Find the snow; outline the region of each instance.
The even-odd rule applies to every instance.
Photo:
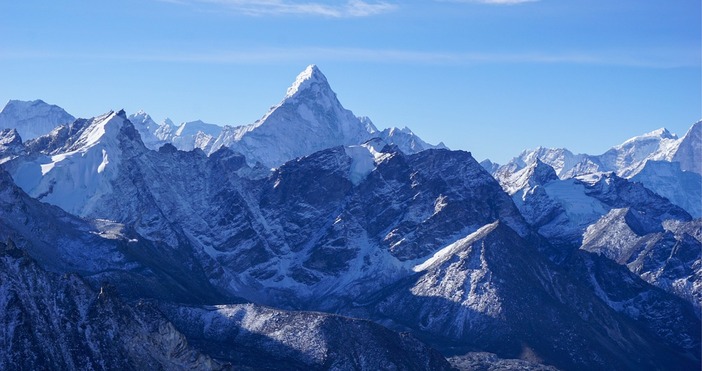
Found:
[[[30,161],[20,163],[10,170],[17,185],[32,196],[60,207],[67,211],[77,215],[83,215],[89,211],[99,199],[99,195],[111,193],[111,180],[116,177],[121,152],[117,138],[120,130],[125,121],[123,117],[112,112],[94,119],[83,131],[68,151],[51,156],[40,156]]]
[[[148,140],[143,140],[147,147],[156,149],[165,141],[172,143],[176,148],[187,151],[199,148],[209,155],[223,147],[228,147],[235,151],[244,155],[248,164],[253,167],[259,162],[268,168],[275,168],[290,160],[311,154],[317,151],[341,145],[359,145],[374,137],[378,137],[384,140],[384,144],[395,144],[405,153],[410,154],[431,148],[446,148],[443,144],[433,146],[423,141],[408,128],[401,129],[393,128],[380,132],[367,117],[357,117],[341,105],[323,73],[315,65],[311,65],[298,75],[292,85],[288,88],[282,101],[274,106],[257,121],[249,125],[221,127],[197,121],[185,123],[177,127],[167,122],[159,126],[152,134],[161,141],[154,144]],[[145,122],[150,120],[143,112],[130,116],[136,121]],[[142,134],[142,139],[146,137],[146,128],[142,129],[135,124]],[[355,178],[363,172],[355,173]]]
[[[109,163],[109,157],[107,151],[104,149],[102,149],[103,160],[102,161],[98,167],[97,170],[98,173],[102,173],[104,172],[106,167]]]
[[[695,145],[699,147],[699,140],[685,139],[700,135],[700,129],[693,130],[701,124],[695,124],[684,138],[680,139],[674,134],[663,128],[631,138],[599,155],[581,154],[575,155],[566,149],[560,148],[547,148],[539,147],[533,150],[523,151],[519,156],[514,158],[507,164],[499,167],[493,175],[502,183],[514,173],[540,160],[553,167],[560,178],[565,179],[600,172],[615,172],[619,177],[630,178],[641,172],[647,161],[681,161],[684,165],[684,170],[695,165],[689,165],[693,161],[689,158],[699,157],[700,149],[695,149]]]
[[[24,141],[30,140],[49,133],[57,126],[72,122],[76,119],[58,106],[48,104],[40,100],[28,101],[10,100],[0,113],[0,129],[9,128],[15,128]]]
[[[368,147],[360,145],[358,146],[352,146],[344,147],[345,152],[352,160],[350,171],[349,178],[354,185],[358,185],[362,181],[375,169],[375,158]]]
[[[631,178],[632,181],[639,182],[649,189],[668,199],[674,204],[683,208],[694,217],[698,218],[702,217],[702,175],[692,171],[685,171],[681,169],[681,163],[677,162],[657,161],[648,161],[638,174]]]
[[[306,69],[297,76],[295,81],[287,90],[285,97],[286,99],[294,97],[297,93],[305,89],[315,82],[322,83],[326,83],[326,78],[321,72],[316,65],[309,65]]]
[[[578,223],[599,218],[599,216],[603,215],[607,212],[609,208],[597,199],[589,196],[585,192],[585,186],[573,179],[569,179],[561,181],[551,182],[544,185],[544,189],[550,198],[562,205],[569,219],[574,222]]]
[[[434,207],[434,213],[431,215],[433,216],[441,212],[448,204],[446,201],[447,197],[442,194],[435,200]]]
[[[437,262],[445,260],[454,254],[456,249],[477,238],[495,229],[499,223],[499,221],[483,226],[467,236],[440,249],[431,257],[422,263],[415,266],[411,269],[415,272],[419,272],[427,270]]]
[[[435,148],[447,148],[442,142],[437,145],[432,145],[424,141],[408,128],[406,127],[400,129],[396,127],[392,127],[384,130],[379,133],[379,137],[389,144],[395,144],[404,154],[413,154],[425,150]]]
[[[623,250],[637,243],[641,238],[632,231],[630,227],[626,224],[624,215],[628,212],[628,208],[622,208],[618,209],[613,209],[587,228],[583,236],[582,246],[587,246],[586,251],[602,252],[608,258],[618,262],[627,260],[631,252]]]

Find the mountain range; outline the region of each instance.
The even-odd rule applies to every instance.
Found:
[[[168,120],[158,125],[147,113],[110,112],[88,119],[77,119],[42,102],[10,102],[0,114],[0,263],[4,265],[0,294],[3,323],[0,363],[4,368],[133,369],[152,367],[212,369],[488,369],[495,367],[545,369],[700,369],[700,305],[702,286],[702,220],[700,216],[700,121],[681,139],[663,129],[633,138],[599,156],[575,155],[565,149],[539,149],[524,152],[504,166],[477,161],[467,152],[427,144],[407,128],[378,130],[370,120],[344,109],[319,68],[310,66],[298,76],[281,101],[255,123],[239,127],[219,126],[196,121],[175,125]]]

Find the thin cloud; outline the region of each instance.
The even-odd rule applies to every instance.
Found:
[[[220,7],[239,14],[251,16],[288,15],[298,15],[319,16],[335,18],[354,17],[365,17],[389,12],[394,10],[398,7],[393,4],[382,1],[376,2],[370,2],[362,0],[349,0],[343,3],[334,4],[318,2],[305,2],[290,0],[159,0],[165,2],[184,5],[207,5]]]
[[[93,60],[136,62],[222,64],[245,64],[293,62],[310,63],[318,63],[322,61],[435,65],[522,64],[559,64],[590,65],[656,68],[700,67],[699,50],[668,48],[657,50],[634,50],[563,52],[518,52],[514,53],[460,52],[442,52],[384,49],[306,47],[304,48],[268,48],[252,50],[221,51],[215,52],[176,52],[168,51],[132,54],[128,52],[114,54],[94,52],[88,53],[73,53],[42,51],[0,51],[0,59],[40,59]]]
[[[501,5],[511,5],[527,3],[541,1],[539,0],[436,0],[442,2],[466,3],[478,3],[482,4]]]

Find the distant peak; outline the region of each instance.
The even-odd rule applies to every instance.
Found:
[[[666,139],[677,139],[676,135],[672,134],[665,128],[659,128],[659,129],[649,132],[641,136],[642,137],[658,137]],[[636,138],[631,138],[634,139]]]
[[[36,99],[36,100],[27,101],[19,100],[9,100],[7,103],[5,107],[13,107],[21,109],[25,109],[30,107],[39,106],[52,106],[40,99]]]
[[[387,133],[391,136],[394,135],[399,132],[399,133],[403,133],[405,134],[414,136],[415,134],[406,126],[403,128],[393,127],[389,128],[389,133]]]
[[[30,105],[37,104],[46,104],[43,100],[39,99],[35,99],[37,100],[26,101],[20,100],[9,100],[8,104],[26,104]]]
[[[286,94],[286,98],[289,98],[306,89],[316,84],[319,84],[329,86],[326,78],[316,65],[309,65],[305,70],[298,75],[295,81],[288,89]]]

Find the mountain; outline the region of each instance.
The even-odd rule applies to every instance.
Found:
[[[396,148],[379,141],[360,146],[334,147],[288,163],[271,173],[250,169],[243,158],[225,147],[207,157],[202,151],[182,152],[167,144],[157,152],[148,150],[124,114],[112,112],[97,118],[76,122],[64,146],[55,149],[53,138],[45,138],[46,145],[27,145],[34,152],[4,164],[17,184],[32,196],[60,207],[77,216],[112,220],[131,226],[145,238],[175,247],[184,245],[199,259],[210,280],[231,294],[270,304],[294,307],[315,301],[316,293],[325,292],[331,303],[367,286],[391,281],[409,271],[413,260],[432,254],[436,247],[499,217],[522,233],[526,233],[526,224],[497,183],[464,151],[430,150],[407,156]],[[349,274],[358,268],[369,269],[368,275],[356,277]],[[267,290],[277,291],[281,299],[265,294]],[[386,210],[367,220],[380,207]],[[257,288],[263,280],[269,289]]]
[[[686,300],[694,306],[699,317],[702,295],[702,219],[681,222],[670,220],[662,224],[651,220],[647,215],[628,208],[614,209],[588,228],[584,236],[581,249],[599,254],[625,266],[646,281]]]
[[[676,232],[680,225],[698,224],[682,209],[674,205],[667,199],[652,192],[638,183],[621,178],[613,174],[581,176],[569,179],[559,179],[554,169],[538,159],[534,163],[512,175],[502,185],[512,196],[515,203],[528,223],[560,248],[552,252],[554,260],[566,259],[572,248],[579,246],[584,250],[599,253],[627,267],[646,281],[688,301],[699,310],[699,295],[695,293],[702,284],[702,259],[699,252],[702,248],[698,239]],[[651,166],[676,166],[679,170],[679,163],[648,161],[643,171],[634,178],[647,174]],[[666,172],[654,170],[649,176],[652,181],[666,177]],[[674,173],[675,179],[682,179],[679,173]],[[686,171],[685,175],[697,175]]]
[[[165,121],[162,125],[157,124],[147,113],[142,110],[130,115],[127,118],[134,126],[137,131],[138,131],[142,141],[146,147],[156,150],[166,143],[167,143],[171,131],[168,131],[168,134],[160,134],[170,127]]]
[[[693,125],[682,139],[671,160],[675,162],[680,162],[682,171],[690,171],[698,174],[702,174],[702,162],[698,159],[702,158],[702,121],[699,121]]]
[[[692,217],[684,210],[674,205],[667,199],[649,190],[638,183],[621,178],[614,174],[595,174],[566,179],[559,179],[553,168],[538,159],[534,163],[503,180],[502,186],[511,196],[516,205],[529,224],[538,229],[539,233],[546,237],[553,243],[564,247],[562,253],[566,253],[569,249],[580,245],[586,229],[614,208],[628,207],[645,214],[651,220],[658,225],[667,220],[689,221]]]
[[[69,127],[59,128],[27,145],[34,149],[32,156],[20,162],[7,164],[16,183],[34,197],[58,206],[71,213],[84,216],[95,204],[100,195],[110,193],[112,185],[111,180],[116,178],[116,170],[122,160],[117,135],[126,119],[123,111],[117,113],[113,112],[88,120],[79,120]]]
[[[91,193],[87,199],[70,205],[82,216],[104,227],[22,227],[23,218],[5,214],[14,235],[31,236],[30,230],[65,231],[78,229],[95,231],[87,236],[116,234],[115,241],[89,242],[89,246],[105,245],[108,252],[74,260],[73,268],[97,284],[97,277],[111,280],[122,296],[162,300],[168,319],[199,349],[223,362],[247,359],[225,344],[236,338],[250,345],[249,331],[267,335],[259,343],[264,350],[283,339],[301,338],[289,324],[281,334],[273,324],[263,325],[272,312],[227,304],[237,297],[281,308],[323,311],[370,319],[402,331],[408,330],[449,355],[461,355],[479,350],[492,352],[503,358],[524,358],[568,368],[609,363],[626,367],[661,363],[661,359],[684,366],[699,359],[693,349],[700,336],[671,326],[685,324],[694,329],[698,320],[689,304],[671,296],[660,299],[679,320],[669,326],[656,322],[659,333],[680,333],[688,339],[666,338],[611,306],[541,254],[550,244],[533,233],[514,204],[498,183],[466,152],[432,149],[409,155],[377,138],[362,145],[332,147],[292,161],[262,174],[249,167],[244,157],[225,147],[208,156],[201,151],[182,152],[167,143],[157,151],[148,150],[124,113],[113,113],[74,123],[63,147],[48,139],[26,147],[29,152],[5,164],[9,170],[21,169],[22,161],[36,162],[35,156],[72,156],[72,167],[54,166],[52,179],[64,179],[70,174],[85,170],[91,156],[75,156],[98,148],[113,157],[130,159],[108,163],[114,165],[109,191]],[[25,196],[7,205],[29,205],[12,209],[27,220],[54,223],[68,219],[80,226],[79,219]],[[223,304],[222,313],[232,313],[231,335],[203,335],[196,325],[213,314],[203,303]],[[316,358],[290,356],[313,352],[307,344],[284,341],[279,353],[292,364],[318,368]],[[167,311],[169,285],[184,285],[175,298],[191,301],[196,309]],[[531,172],[532,186],[557,180],[544,164]],[[633,201],[597,186],[591,191],[610,204]],[[631,284],[657,298],[658,289],[641,281],[622,281],[617,288],[628,292]],[[111,274],[93,277],[95,271],[83,266],[100,257],[106,260]],[[76,237],[59,256],[82,256],[84,237]],[[622,336],[602,344],[601,337],[613,326],[619,326]],[[42,250],[28,249],[47,260],[52,234],[46,234]],[[534,330],[546,327],[545,317],[567,333]],[[234,313],[252,313],[250,325],[240,320]],[[494,283],[495,290],[482,286],[480,276]],[[348,323],[331,331],[335,334],[346,334]],[[93,141],[83,140],[101,128],[101,136]],[[297,323],[301,316],[274,314]],[[386,342],[386,335],[361,341]],[[202,297],[187,297],[183,292],[200,292]],[[583,347],[591,349],[592,356],[578,353]],[[325,327],[310,328],[312,338]],[[460,306],[444,304],[446,300],[464,302]],[[19,189],[8,187],[10,194],[24,194]],[[127,289],[140,281],[139,292]],[[543,283],[558,277],[556,286]],[[688,360],[678,352],[693,352]],[[344,324],[343,320],[330,318],[331,323]],[[655,204],[642,205],[655,212]],[[517,310],[530,302],[528,311]],[[341,342],[341,348],[356,349]],[[628,269],[615,265],[612,270]]]
[[[695,327],[698,321],[688,304],[673,298],[639,280],[636,284],[649,288],[642,297],[649,295],[664,298],[671,318],[683,318],[672,331],[681,331],[680,336],[665,337],[653,334],[670,348],[643,339],[649,338],[654,327],[646,318],[636,318],[617,311],[606,302],[597,299],[595,291],[587,287],[588,282],[600,279],[589,273],[585,279],[555,266],[539,254],[531,243],[500,222],[494,222],[437,252],[433,258],[413,268],[418,273],[367,299],[365,307],[355,311],[369,310],[397,327],[412,329],[420,338],[441,344],[440,349],[449,355],[475,349],[496,353],[507,358],[523,358],[571,369],[606,367],[616,369],[627,369],[643,367],[693,367],[695,361],[686,359],[686,352],[696,352],[699,340],[699,328],[686,328],[685,323]],[[636,296],[634,288],[618,280],[617,291]],[[605,275],[629,273],[615,264],[608,267]],[[658,320],[655,325],[666,328],[666,322]],[[636,357],[624,349],[636,349]],[[676,354],[668,349],[685,349]],[[588,264],[575,264],[580,267]],[[603,291],[609,293],[607,286]]]
[[[341,145],[361,144],[378,131],[372,124],[364,123],[341,105],[322,72],[315,65],[311,65],[299,74],[281,102],[273,107],[260,119],[251,125],[226,128],[215,141],[212,150],[225,146],[245,155],[250,163],[260,162],[268,167],[276,167],[291,159],[310,154],[323,149]]]
[[[0,132],[0,241],[12,241],[11,256],[24,256],[0,282],[0,296],[10,291],[5,319],[24,312],[23,326],[47,330],[52,344],[68,343],[78,349],[89,347],[77,362],[107,363],[119,355],[118,367],[130,369],[141,363],[150,367],[177,368],[165,362],[191,362],[188,367],[320,369],[345,368],[443,369],[468,363],[482,367],[532,367],[535,363],[566,369],[699,368],[701,335],[699,313],[700,221],[638,182],[602,171],[572,177],[560,175],[571,163],[603,165],[599,158],[584,162],[565,151],[542,151],[548,161],[535,156],[508,164],[498,181],[469,152],[430,147],[408,130],[377,131],[372,123],[343,109],[320,71],[311,65],[293,84],[284,100],[253,126],[221,129],[230,134],[242,130],[240,140],[216,145],[204,122],[158,125],[143,112],[129,117],[122,111],[67,123],[42,136],[23,142],[13,129]],[[24,335],[9,354],[40,354],[56,367],[69,366],[54,355],[64,352],[57,344],[41,349],[40,336]],[[650,143],[679,140],[661,132],[619,147],[618,152],[639,153]],[[94,325],[96,336],[117,336],[114,348],[101,355],[91,349],[102,349],[76,323]],[[175,134],[204,145],[185,152],[159,136]],[[98,305],[95,298],[106,298],[113,304],[102,311],[110,320],[72,309]],[[638,173],[655,181],[656,162],[648,159]],[[54,326],[34,306],[59,313]],[[144,343],[144,351],[121,346],[130,342]],[[19,322],[8,318],[4,328],[14,329]],[[550,161],[563,161],[559,171],[548,165]],[[59,327],[76,340],[63,341]]]
[[[71,122],[76,119],[58,106],[48,104],[41,100],[28,101],[10,100],[0,112],[0,129],[16,129],[20,136],[25,141],[35,138],[50,132],[57,126]]]
[[[534,150],[526,150],[506,164],[501,167],[496,176],[501,177],[508,175],[529,165],[538,159],[553,167],[560,178],[567,178],[599,172],[614,172],[621,177],[629,178],[639,172],[648,160],[662,160],[671,161],[676,154],[682,140],[666,129],[662,128],[627,140],[623,143],[613,147],[601,155],[578,154],[576,155],[566,149],[558,148],[546,148],[540,147]]]
[[[697,218],[702,217],[702,175],[698,172],[683,170],[680,162],[673,162],[649,160],[637,174],[630,178],[631,181],[641,183],[647,188],[666,198],[676,205],[686,210],[693,216]]]
[[[170,143],[180,150],[189,151],[197,148],[209,155],[224,147],[228,147],[235,151],[244,155],[251,166],[260,163],[269,168],[277,167],[290,160],[311,154],[320,150],[341,145],[359,145],[372,138],[380,138],[388,144],[393,144],[406,154],[412,154],[426,149],[437,148],[446,148],[443,142],[436,146],[426,143],[408,128],[401,129],[391,128],[379,131],[368,117],[356,117],[341,105],[323,73],[314,65],[310,65],[298,76],[293,84],[289,87],[283,100],[268,111],[261,119],[250,125],[238,126],[220,126],[197,121],[183,123],[179,127],[167,122],[158,125],[143,111],[130,115],[129,119],[141,134],[143,143],[150,149],[156,149],[165,143]]]
[[[0,244],[0,317],[4,331],[0,332],[0,367],[30,369],[56,368],[73,369],[112,369],[135,370],[143,368],[209,370],[270,367],[276,369],[370,369],[381,366],[386,368],[450,370],[449,364],[440,354],[407,334],[398,334],[371,322],[312,312],[287,312],[248,304],[200,307],[169,304],[156,305],[150,302],[129,303],[124,301],[108,283],[94,289],[75,274],[60,274],[48,272],[11,242]]]
[[[197,263],[177,248],[161,246],[129,231],[122,225],[103,220],[85,221],[31,198],[13,184],[10,177],[2,170],[0,177],[3,191],[0,195],[0,239],[19,238],[20,244],[10,244],[9,253],[23,262],[2,271],[12,277],[0,281],[10,289],[0,291],[24,298],[18,307],[14,300],[0,301],[9,305],[4,312],[13,317],[5,321],[7,329],[12,330],[19,322],[11,320],[18,315],[24,319],[16,333],[21,342],[2,342],[9,347],[0,361],[16,358],[18,354],[44,355],[45,365],[108,363],[128,370],[157,362],[164,368],[178,367],[175,362],[190,362],[189,368],[213,369],[229,363],[239,366],[257,367],[273,357],[272,365],[287,364],[296,369],[359,366],[369,369],[373,364],[398,365],[407,369],[449,369],[448,364],[440,354],[407,335],[400,335],[372,323],[316,313],[290,313],[248,305],[227,305],[215,310],[211,308],[168,304],[156,309],[147,303],[129,309],[118,296],[201,302],[213,301],[208,283],[198,279]],[[194,314],[207,313],[207,321],[221,322],[215,314],[232,313],[224,338],[215,335],[203,346],[202,335],[193,334]],[[56,336],[67,336],[51,341],[68,349],[103,349],[107,338],[113,346],[107,350],[67,355],[63,348],[41,348],[42,340],[36,338],[36,331],[47,331]],[[36,257],[43,266],[59,272],[80,271],[86,282],[76,276],[67,281],[64,276],[45,272],[32,257]],[[88,338],[83,334],[66,333],[58,328],[79,326],[94,328]],[[160,350],[124,349],[131,341],[146,342]],[[40,308],[48,308],[56,313],[65,313],[65,317],[54,318],[47,325]],[[190,340],[220,361],[215,361],[204,355],[198,355],[186,344]],[[25,281],[37,283],[48,292],[35,292]],[[38,367],[44,365],[27,356],[26,366]],[[373,352],[369,351],[353,344],[373,344]],[[164,311],[176,326],[171,325],[159,311]],[[249,320],[240,323],[238,314],[245,314]],[[79,308],[65,307],[68,299]],[[328,342],[323,349],[317,347],[320,340]],[[115,283],[115,288],[104,287],[106,281]],[[66,281],[78,288],[65,288]],[[49,302],[33,303],[38,297]],[[275,319],[268,323],[263,321],[273,315]],[[62,297],[54,298],[52,292],[61,293]],[[169,354],[183,359],[166,359]],[[217,300],[232,301],[220,295]],[[102,307],[103,301],[109,304],[108,310]],[[189,312],[186,323],[181,316]],[[298,326],[294,333],[289,332],[292,326]],[[84,315],[83,307],[92,308]],[[166,347],[178,346],[177,352]],[[288,330],[281,336],[280,329]],[[38,236],[32,232],[42,230]],[[179,331],[186,331],[185,338]]]
[[[242,367],[258,369],[313,370],[363,370],[386,369],[417,370],[451,370],[450,365],[439,352],[428,347],[407,333],[396,333],[371,322],[315,312],[289,312],[248,304],[201,307],[166,305],[160,307],[167,317],[199,347],[218,359]]]
[[[534,163],[537,159],[553,167],[560,179],[567,179],[592,174],[612,172],[621,177],[640,182],[649,189],[667,198],[676,205],[683,208],[695,217],[702,217],[702,197],[700,193],[702,186],[702,170],[697,159],[702,157],[702,151],[700,143],[702,136],[702,121],[694,124],[682,139],[663,128],[632,138],[600,155],[574,154],[566,149],[540,147],[534,150],[526,150],[505,165],[496,166],[491,163],[485,163],[493,175],[503,184],[507,184],[514,174]]]
[[[379,133],[378,137],[390,144],[396,145],[401,151],[407,154],[413,154],[428,149],[448,149],[442,142],[435,146],[425,142],[414,133],[410,129],[406,127],[402,129],[396,128],[391,128],[385,129]]]
[[[619,145],[612,148],[598,157],[604,171],[614,171],[620,176],[628,178],[637,173],[644,166],[646,161],[651,160],[671,160],[680,144],[680,140],[676,135],[672,134],[665,128],[662,128],[630,139]]]
[[[159,138],[164,141],[169,142],[181,150],[188,151],[198,148],[208,152],[213,145],[215,140],[223,130],[221,126],[207,123],[199,120],[195,121],[182,123],[170,133]]]
[[[21,154],[25,151],[24,146],[18,132],[14,129],[4,129],[0,131],[0,153],[2,153],[2,157],[0,157],[0,163],[4,163]]]

